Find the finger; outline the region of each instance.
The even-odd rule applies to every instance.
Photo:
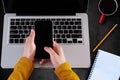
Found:
[[[56,53],[58,53],[58,55],[59,55],[63,54],[63,50],[61,46],[57,43],[54,41],[53,44],[53,48]]]
[[[55,41],[53,41],[53,48],[55,52],[59,55],[59,47],[58,49],[57,45]]]
[[[53,47],[61,48],[60,47],[60,46],[57,42],[53,41]]]
[[[25,39],[25,43],[29,42],[29,36]]]
[[[53,46],[57,45],[56,44],[56,41],[53,41]]]
[[[34,29],[31,29],[31,31],[30,36],[32,41],[34,41],[35,35],[35,33]]]
[[[45,59],[41,59],[40,64],[44,64],[47,60]]]
[[[50,56],[56,56],[56,54],[54,50],[52,48],[48,47],[44,47],[44,50],[50,54]]]

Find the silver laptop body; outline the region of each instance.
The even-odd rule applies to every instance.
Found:
[[[22,43],[16,43],[16,42],[20,42],[20,38],[19,41],[15,40],[14,41],[14,42],[10,43],[10,37],[11,39],[10,35],[11,35],[10,33],[11,29],[10,31],[11,20],[15,20],[22,19],[20,20],[29,19],[27,20],[32,19],[32,20],[43,19],[50,19],[52,20],[57,19],[55,20],[59,19],[63,20],[64,19],[71,19],[75,20],[73,19],[79,19],[80,17],[81,21],[81,26],[82,26],[81,30],[82,38],[78,38],[77,41],[80,41],[77,43],[70,39],[72,38],[67,39],[68,41],[68,43],[59,43],[62,47],[64,51],[64,52],[67,62],[69,62],[73,69],[74,68],[89,68],[90,66],[90,53],[89,36],[88,19],[88,15],[85,13],[75,13],[75,15],[61,15],[63,16],[55,15],[56,16],[52,15],[35,15],[37,16],[31,15],[24,15],[26,16],[21,15],[17,15],[17,13],[8,13],[6,12],[4,16],[3,31],[2,48],[1,60],[1,64],[2,68],[13,68],[17,62],[22,56],[24,47],[24,42]],[[39,60],[35,60],[34,64],[35,66],[35,68],[43,67],[44,68],[53,68],[53,66],[49,60],[47,63],[46,63],[42,65],[39,64]],[[72,31],[72,33],[75,33],[75,31]],[[53,35],[53,39],[55,40],[55,38]],[[67,33],[68,35],[71,33]],[[14,24],[17,25],[17,24],[18,23]],[[54,22],[53,26],[55,24]],[[56,32],[52,33],[55,34],[55,33]],[[76,30],[78,30],[77,28]],[[70,26],[70,23],[69,24]],[[33,25],[34,27],[34,24]]]

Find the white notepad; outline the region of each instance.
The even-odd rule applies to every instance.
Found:
[[[88,80],[119,80],[120,74],[120,56],[115,55],[108,52],[102,50],[98,50],[98,52],[95,60],[92,67],[91,71],[89,75]]]

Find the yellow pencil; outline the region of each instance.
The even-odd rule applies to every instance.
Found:
[[[96,51],[96,50],[105,40],[111,33],[118,25],[119,24],[115,24],[111,30],[110,28],[110,30],[104,37],[93,50],[93,52]]]

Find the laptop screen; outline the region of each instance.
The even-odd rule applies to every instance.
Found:
[[[86,12],[87,8],[87,0],[6,0],[5,2],[7,3],[5,7],[6,8],[6,12],[14,12],[19,13],[34,14],[39,14],[43,15],[48,14],[55,14],[53,15],[58,14],[69,14],[82,13]]]

